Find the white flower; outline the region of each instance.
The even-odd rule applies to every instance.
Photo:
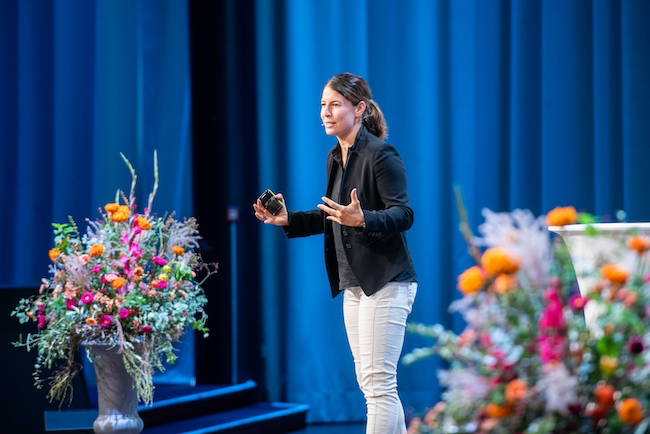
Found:
[[[520,260],[520,268],[531,282],[535,285],[542,285],[546,282],[551,256],[551,246],[545,214],[536,218],[529,210],[517,209],[510,213],[496,213],[488,209],[483,209],[482,213],[486,221],[477,228],[484,237],[475,239],[476,244],[491,247],[500,246]]]
[[[577,378],[571,375],[563,363],[552,363],[544,366],[544,375],[538,382],[536,386],[537,391],[544,395],[546,399],[546,410],[548,413],[555,411],[565,416],[569,414],[569,405],[576,403],[578,400],[576,393],[578,382]]]

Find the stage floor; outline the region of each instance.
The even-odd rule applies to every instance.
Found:
[[[309,424],[306,429],[298,431],[291,432],[291,434],[365,434],[365,423],[348,423],[342,424]]]

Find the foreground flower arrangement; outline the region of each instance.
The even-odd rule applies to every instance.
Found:
[[[199,239],[198,224],[194,218],[177,221],[173,214],[163,217],[155,216],[151,211],[158,184],[157,157],[154,153],[155,184],[142,214],[137,213],[134,192],[137,178],[131,163],[122,155],[132,175],[131,191],[128,198],[120,191],[113,202],[106,204],[99,219],[88,222],[87,231],[82,236],[72,218],[68,224],[54,224],[54,247],[48,252],[52,263],[49,268],[50,278],[44,279],[37,295],[20,301],[13,313],[22,323],[37,322],[38,332],[29,334],[14,345],[37,350],[34,376],[38,387],[49,384],[48,399],[63,402],[68,395],[72,399],[72,380],[82,367],[74,359],[81,346],[102,344],[119,347],[127,371],[133,378],[139,399],[147,405],[153,401],[153,373],[164,369],[163,362],[173,363],[177,357],[173,346],[190,327],[207,335],[206,316],[203,308],[207,300],[201,285],[211,275],[217,272],[217,264],[204,264],[197,252]],[[43,370],[53,370],[49,378],[44,378]],[[199,272],[205,274],[201,281],[196,280]]]
[[[433,346],[416,349],[402,358],[405,365],[435,354],[448,362],[448,368],[439,372],[440,384],[445,387],[442,400],[421,418],[412,419],[408,433],[646,433],[649,423],[650,405],[650,277],[646,255],[650,247],[650,240],[631,231],[620,243],[620,249],[636,252],[635,266],[627,270],[613,263],[598,263],[594,273],[594,284],[587,288],[578,288],[569,253],[561,238],[551,236],[546,226],[559,226],[578,222],[580,216],[573,207],[554,209],[546,215],[535,218],[529,211],[517,210],[511,213],[484,211],[485,221],[479,228],[481,238],[473,238],[465,221],[460,224],[477,264],[459,275],[458,288],[464,296],[451,304],[450,311],[461,313],[467,325],[464,331],[458,335],[437,325],[408,324],[408,331],[434,339]],[[583,310],[588,303],[599,303],[601,310],[593,323],[586,322]],[[587,224],[587,232],[594,237],[604,236]]]

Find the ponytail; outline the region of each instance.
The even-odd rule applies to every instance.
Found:
[[[370,133],[384,140],[388,137],[388,127],[383,114],[378,104],[373,99],[369,99],[366,103],[366,109],[363,118],[363,123]]]

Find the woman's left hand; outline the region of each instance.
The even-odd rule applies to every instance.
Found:
[[[357,195],[357,189],[353,188],[350,194],[351,202],[348,206],[341,205],[326,197],[322,197],[322,199],[325,204],[319,204],[318,208],[328,214],[327,219],[346,226],[355,227],[363,227],[365,223],[364,215],[359,201]]]

